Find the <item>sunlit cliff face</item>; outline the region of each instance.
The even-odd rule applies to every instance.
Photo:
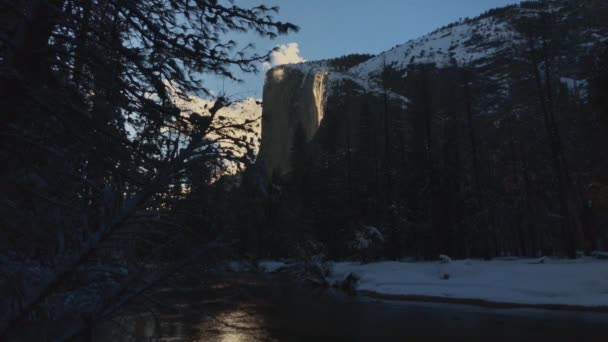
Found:
[[[317,113],[317,125],[321,125],[320,124],[323,118],[324,113],[325,99],[325,87],[327,79],[329,73],[324,71],[314,73],[310,73],[310,75],[314,75],[313,88],[312,88],[314,99],[314,103]],[[272,68],[270,77],[272,78],[272,82],[276,84],[281,82],[285,79],[286,75],[285,69],[281,67],[277,67],[273,69]]]
[[[319,126],[322,120],[324,115],[325,101],[325,86],[326,80],[329,74],[328,72],[318,72],[315,76],[313,87],[313,93],[315,102],[315,106],[317,111],[318,125]]]
[[[275,68],[274,70],[273,68],[272,75],[273,81],[277,82],[281,82],[284,78],[285,74],[285,72],[283,68]]]

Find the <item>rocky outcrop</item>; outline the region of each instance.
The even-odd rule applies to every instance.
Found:
[[[350,74],[336,71],[325,63],[318,62],[276,67],[267,72],[264,88],[261,144],[258,159],[264,166],[267,176],[271,176],[273,172],[284,174],[290,171],[290,154],[294,141],[295,131],[300,125],[308,142],[328,134],[318,132],[326,126],[332,136],[326,138],[343,140],[350,136],[354,140],[357,123],[365,107],[381,108],[385,104],[393,111],[402,113],[407,100],[386,89],[364,82]]]
[[[360,222],[386,227],[391,257],[399,257],[404,250],[427,259],[442,253],[464,256],[476,255],[486,257],[504,252],[529,256],[541,251],[574,255],[577,248],[588,249],[606,245],[608,234],[596,217],[603,215],[603,189],[591,185],[593,171],[601,167],[602,154],[594,141],[605,132],[598,130],[597,116],[591,105],[593,80],[600,54],[608,42],[608,2],[587,0],[543,0],[526,2],[489,11],[476,18],[461,20],[371,58],[363,58],[348,66],[337,66],[330,61],[283,66],[268,71],[265,85],[260,160],[268,177],[275,171],[291,176],[276,184],[288,184],[285,197],[301,205],[299,222],[314,222],[315,236],[339,256],[347,247],[340,245]],[[309,143],[302,148],[299,138],[299,126]]]
[[[262,124],[262,137],[260,154],[258,158],[260,162],[264,163],[267,176],[276,170],[281,173],[287,171],[289,167],[289,156],[290,148],[293,144],[294,133],[298,125],[301,125],[308,140],[312,139],[316,132],[323,117],[323,112],[325,101],[328,72],[313,68],[307,69],[282,66],[271,69],[267,73],[264,88]]]
[[[354,128],[362,107],[371,106],[377,126],[384,125],[381,111],[400,112],[407,98],[413,98],[412,89],[419,90],[413,75],[417,66],[424,65],[433,66],[422,77],[430,80],[431,101],[436,102],[437,97],[446,97],[452,90],[439,88],[450,82],[452,88],[458,87],[456,80],[465,70],[475,77],[478,94],[474,94],[478,112],[485,114],[480,122],[490,130],[498,128],[504,120],[503,107],[513,106],[513,98],[519,96],[530,97],[530,90],[518,95],[515,82],[526,82],[524,73],[530,70],[528,58],[529,38],[538,50],[544,39],[554,39],[543,35],[546,28],[529,25],[551,25],[550,32],[565,32],[555,45],[553,53],[560,54],[559,74],[554,75],[571,92],[574,85],[582,101],[587,101],[589,77],[593,60],[599,46],[607,41],[608,28],[599,18],[608,12],[608,6],[585,0],[577,4],[563,0],[547,0],[510,6],[490,11],[477,18],[462,20],[439,29],[427,35],[400,45],[348,68],[337,68],[329,62],[314,62],[276,67],[268,71],[264,88],[264,103],[260,157],[269,176],[275,169],[285,174],[289,169],[289,156],[296,127],[301,124],[308,140],[313,139],[329,110],[350,121],[343,124]],[[384,98],[387,89],[391,89],[391,103],[386,104]],[[538,19],[542,13],[551,13],[549,19]],[[530,27],[535,37],[530,37],[526,32]],[[390,72],[387,79],[382,72],[388,68]]]

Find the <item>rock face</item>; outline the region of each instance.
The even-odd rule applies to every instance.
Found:
[[[267,72],[264,88],[262,124],[262,138],[258,160],[263,163],[267,176],[271,176],[274,171],[283,174],[290,172],[290,157],[296,131],[300,125],[308,142],[320,136],[333,140],[355,139],[356,129],[364,108],[379,108],[385,105],[392,110],[403,112],[407,100],[391,91],[354,77],[350,73],[340,72],[326,62],[314,62],[298,65],[287,65],[274,68]],[[333,136],[327,137],[325,132],[329,129]]]
[[[343,245],[360,222],[382,228],[388,242],[389,257],[401,257],[404,251],[427,259],[441,254],[484,257],[506,253],[525,255],[556,253],[572,255],[578,250],[608,247],[608,233],[601,222],[608,222],[602,203],[604,183],[591,187],[601,166],[603,136],[592,101],[595,96],[592,85],[603,51],[608,51],[608,2],[593,0],[532,0],[489,11],[474,19],[461,20],[365,60],[345,56],[336,60],[281,66],[267,72],[263,105],[262,139],[259,159],[268,178],[277,172],[285,176],[277,185],[288,184],[285,197],[300,205],[283,216],[299,212],[301,222],[309,222],[314,236],[338,256],[344,256],[348,247]],[[299,142],[302,135],[308,143],[303,149]]]
[[[269,176],[276,170],[283,174],[289,171],[289,157],[296,127],[301,124],[308,140],[314,138],[328,111],[340,111],[333,114],[351,121],[339,124],[355,128],[362,107],[368,106],[372,108],[377,126],[383,126],[383,111],[402,112],[407,99],[417,96],[410,91],[417,66],[432,66],[429,75],[432,97],[443,97],[451,89],[441,89],[441,84],[451,80],[450,72],[468,70],[477,80],[478,90],[483,88],[484,96],[475,99],[489,126],[501,125],[505,117],[499,113],[502,105],[513,106],[512,98],[517,95],[517,82],[522,70],[529,71],[526,50],[529,46],[529,38],[536,47],[543,45],[542,40],[559,38],[562,42],[551,53],[559,62],[557,78],[564,87],[578,94],[584,101],[588,100],[588,83],[593,59],[602,45],[608,41],[608,27],[600,18],[608,14],[607,5],[596,1],[543,0],[527,2],[490,11],[477,18],[469,19],[448,25],[420,38],[408,42],[348,68],[339,68],[327,61],[280,66],[267,71],[264,89],[262,133],[260,157]],[[548,13],[550,22],[535,19]],[[383,99],[388,91],[391,102]],[[549,33],[545,32],[550,25]]]
[[[264,86],[261,151],[258,157],[260,162],[264,163],[267,176],[276,170],[281,173],[289,170],[289,157],[295,131],[298,125],[302,126],[307,140],[313,139],[322,119],[326,96],[325,90],[327,83],[328,76],[327,72],[312,68],[308,70],[289,67],[277,67],[268,71]]]

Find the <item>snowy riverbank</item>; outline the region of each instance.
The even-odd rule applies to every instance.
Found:
[[[547,259],[539,260],[527,259],[480,261],[482,260],[451,261],[447,263],[429,262],[381,262],[365,264],[346,262],[335,262],[330,279],[331,283],[341,281],[352,272],[360,278],[357,290],[373,296],[397,299],[401,296],[405,299],[419,297],[434,297],[448,301],[473,300],[495,303],[507,303],[531,305],[545,305],[599,307],[608,307],[608,262],[589,258],[573,260],[555,260]]]

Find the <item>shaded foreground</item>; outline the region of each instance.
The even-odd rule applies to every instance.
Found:
[[[95,335],[98,341],[130,341],[157,338],[161,341],[384,341],[403,340],[410,337],[468,339],[472,337],[502,341],[518,339],[542,338],[546,340],[604,340],[607,336],[608,313],[553,311],[533,309],[499,309],[470,306],[429,303],[379,301],[363,297],[352,298],[332,291],[314,290],[297,286],[287,280],[276,276],[240,274],[215,281],[207,290],[186,287],[164,290],[153,296],[156,304],[134,307],[115,318],[115,322],[108,322],[98,328]]]

